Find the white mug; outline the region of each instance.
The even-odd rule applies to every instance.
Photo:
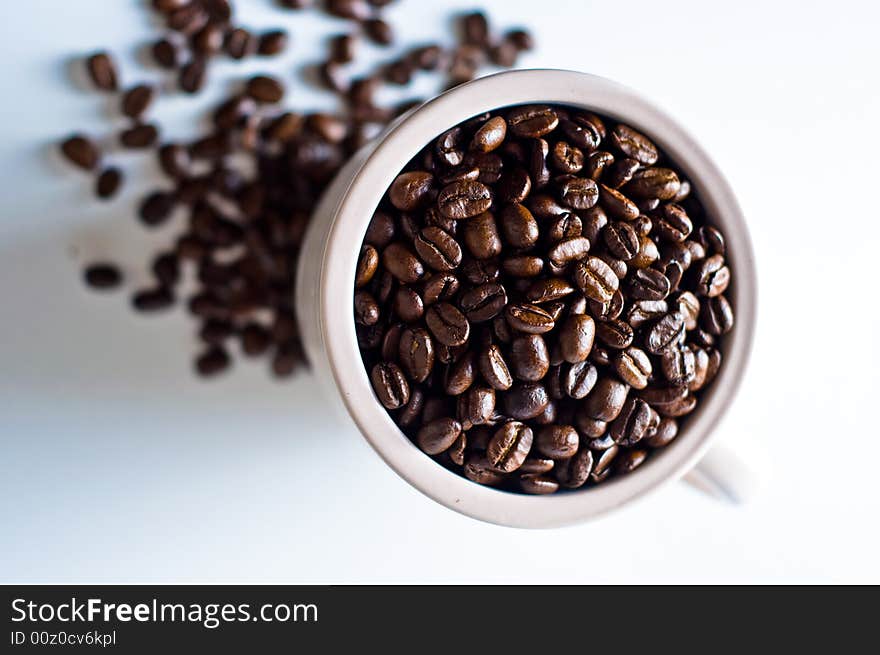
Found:
[[[468,516],[498,524],[522,527],[550,527],[583,521],[630,502],[683,475],[703,487],[735,498],[747,493],[753,481],[746,460],[731,452],[708,452],[715,429],[736,392],[744,372],[753,339],[756,303],[756,276],[753,252],[744,219],[733,192],[719,170],[681,126],[634,92],[611,81],[588,74],[559,70],[517,70],[484,77],[453,89],[400,117],[386,132],[355,155],[331,183],[314,214],[301,253],[296,291],[302,340],[314,374],[342,415],[353,421],[376,452],[394,471],[430,498]],[[682,424],[678,438],[636,470],[593,487],[542,496],[528,496],[479,485],[441,466],[422,452],[403,434],[375,397],[359,352],[352,309],[355,272],[362,240],[374,210],[396,175],[417,152],[444,131],[473,116],[509,105],[550,103],[584,108],[624,122],[647,134],[684,171],[712,220],[725,234],[733,279],[728,293],[737,315],[733,330],[724,338],[722,367],[713,383],[704,391],[697,409]]]

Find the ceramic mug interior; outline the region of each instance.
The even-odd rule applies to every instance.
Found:
[[[579,522],[627,503],[688,472],[708,449],[714,429],[733,398],[744,372],[755,328],[756,280],[753,253],[743,215],[732,191],[720,171],[688,133],[663,112],[631,90],[608,80],[583,73],[555,70],[522,70],[500,73],[462,85],[434,99],[401,118],[343,169],[317,210],[302,262],[297,303],[311,313],[303,329],[307,352],[319,377],[324,377],[368,442],[389,466],[418,490],[449,508],[484,521],[519,527],[549,527]],[[361,242],[373,212],[396,175],[418,151],[444,131],[481,112],[527,103],[559,104],[586,109],[624,122],[647,134],[682,169],[715,225],[725,234],[733,280],[728,293],[736,313],[736,324],[723,343],[724,362],[713,384],[704,391],[698,409],[686,419],[676,440],[633,472],[592,487],[542,496],[530,496],[482,486],[448,470],[423,453],[402,433],[375,397],[360,356],[351,308],[355,271]]]

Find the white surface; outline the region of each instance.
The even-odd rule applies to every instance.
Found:
[[[758,338],[747,381],[724,426],[724,438],[762,442],[773,474],[761,497],[744,509],[719,506],[681,485],[669,487],[642,503],[613,516],[565,530],[526,532],[479,524],[429,502],[383,466],[360,439],[329,424],[308,378],[275,385],[259,366],[239,366],[236,374],[206,385],[189,373],[192,326],[182,314],[146,320],[131,314],[122,295],[97,296],[84,291],[78,277],[82,261],[122,249],[133,263],[162,233],[144,240],[130,215],[133,197],[100,207],[88,199],[88,179],[57,164],[49,146],[73,128],[101,130],[103,98],[71,88],[64,61],[101,45],[128,55],[151,31],[137,0],[33,0],[2,8],[0,158],[3,211],[0,236],[0,582],[371,582],[830,581],[879,582],[880,434],[877,417],[880,317],[875,280],[879,245],[875,201],[880,103],[875,66],[880,50],[874,31],[880,12],[874,2],[741,2],[727,9],[704,1],[555,3],[485,0],[500,26],[532,21],[540,47],[523,65],[575,67],[616,79],[646,93],[692,130],[730,178],[751,223],[761,278]],[[277,68],[287,71],[340,23],[275,12],[268,0],[241,0],[245,22],[259,28],[285,24],[293,31],[297,47]],[[472,3],[403,1],[392,11],[414,43],[443,34],[450,11]],[[156,116],[176,118],[170,134],[187,134],[186,119],[211,100],[168,100]],[[222,69],[234,76],[276,66],[254,61]],[[297,106],[322,99],[296,92]],[[125,80],[141,79],[133,65],[124,67]],[[836,321],[833,311],[852,311],[852,317]],[[136,155],[124,162],[153,168]]]

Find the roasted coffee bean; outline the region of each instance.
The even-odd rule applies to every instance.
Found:
[[[551,477],[537,474],[526,473],[519,475],[519,484],[522,491],[528,494],[541,495],[555,493],[559,487],[559,483]]]
[[[325,9],[328,13],[334,16],[351,20],[364,21],[370,17],[371,11],[369,6],[366,0],[328,0],[326,4]]]
[[[426,401],[426,395],[422,388],[415,387],[411,390],[410,399],[406,406],[400,412],[397,418],[397,422],[401,427],[406,428],[414,425],[421,419]]]
[[[108,167],[102,171],[96,180],[95,187],[95,193],[98,198],[103,199],[109,199],[115,196],[121,186],[123,179],[123,175],[120,169],[115,167]]]
[[[619,415],[609,424],[609,434],[618,445],[630,447],[642,440],[648,434],[652,413],[650,406],[644,400],[637,398],[629,398],[624,405]]]
[[[585,159],[583,151],[578,148],[571,145],[565,141],[559,141],[554,146],[550,154],[550,163],[556,169],[566,174],[573,174],[583,170]]]
[[[566,279],[558,277],[552,277],[534,281],[530,284],[526,292],[526,299],[535,304],[543,304],[558,300],[574,292],[575,290]]]
[[[148,289],[136,292],[132,298],[132,305],[137,311],[144,312],[152,312],[164,310],[170,308],[174,303],[175,299],[174,294],[170,289],[161,286],[153,289]]]
[[[507,124],[503,117],[497,116],[488,120],[478,129],[473,138],[471,144],[472,148],[485,152],[489,152],[494,150],[502,144],[506,136],[507,128]]]
[[[495,188],[496,200],[506,203],[521,203],[526,199],[531,191],[532,183],[528,173],[523,169],[518,167],[509,169],[501,175]]]
[[[426,264],[437,271],[449,271],[457,268],[461,262],[462,254],[461,247],[449,234],[440,228],[431,226],[421,230],[414,240],[414,245],[417,253]]]
[[[146,197],[142,202],[139,211],[139,217],[142,223],[151,227],[157,226],[165,222],[169,217],[175,206],[175,198],[171,193],[163,192],[154,192]]]
[[[684,416],[690,413],[695,409],[697,402],[697,397],[689,395],[676,401],[656,407],[657,412],[663,417],[672,417],[676,418]]]
[[[615,471],[619,474],[625,474],[630,473],[640,466],[645,460],[647,456],[647,451],[642,449],[634,449],[621,452],[615,460]]]
[[[483,48],[489,47],[489,32],[488,21],[485,15],[481,12],[473,12],[462,17],[462,29],[465,43]]]
[[[676,173],[672,169],[654,167],[637,170],[630,181],[623,188],[624,192],[639,198],[656,198],[660,200],[668,200],[676,196],[680,186],[680,181]]]
[[[359,289],[367,285],[373,278],[379,266],[379,255],[376,249],[372,246],[368,245],[363,245],[356,270],[355,287]]]
[[[629,284],[629,293],[630,297],[636,300],[642,300],[655,301],[664,300],[669,293],[670,289],[670,282],[660,271],[650,268],[637,269],[630,277]]]
[[[586,360],[593,346],[596,330],[596,325],[593,319],[585,314],[575,314],[565,319],[560,329],[558,340],[562,358],[569,363],[578,363]]]
[[[563,267],[570,263],[584,259],[587,255],[590,249],[590,243],[587,238],[580,236],[571,236],[573,237],[563,239],[554,244],[549,250],[547,255],[551,263],[559,267]]]
[[[678,433],[678,425],[675,419],[666,417],[661,419],[654,434],[648,436],[643,440],[643,444],[655,449],[664,447],[673,441]]]
[[[145,112],[152,102],[154,95],[154,89],[150,85],[142,84],[133,87],[123,94],[121,102],[121,110],[123,114],[131,118],[137,119]]]
[[[618,278],[609,266],[599,258],[590,256],[576,265],[573,275],[575,282],[587,298],[604,303],[610,301],[614,293],[620,287]]]
[[[513,378],[507,364],[501,351],[496,345],[491,345],[482,350],[477,359],[478,368],[484,380],[494,389],[500,391],[504,391],[510,388],[513,383]]]
[[[392,184],[388,193],[391,203],[398,209],[405,211],[411,211],[416,209],[426,201],[433,185],[433,175],[424,171],[414,171],[400,174]]]
[[[657,218],[655,222],[656,230],[660,237],[668,241],[677,242],[681,242],[688,238],[693,228],[692,223],[686,212],[680,205],[671,202],[663,205],[662,210],[662,215]]]
[[[462,313],[454,306],[446,302],[442,302],[430,306],[424,316],[429,329],[439,342],[448,346],[458,346],[463,344],[468,340],[470,333],[470,326],[468,321]]]
[[[372,384],[377,397],[386,409],[396,409],[402,407],[408,403],[410,394],[410,389],[403,372],[396,364],[389,362],[374,365],[370,375]]]
[[[230,365],[231,361],[227,352],[222,347],[212,347],[197,357],[195,363],[196,372],[203,377],[212,377],[226,370]]]
[[[186,93],[193,94],[199,92],[205,84],[207,70],[205,58],[200,57],[195,57],[182,67],[180,69],[178,77],[178,85],[180,89]]]
[[[499,280],[500,270],[496,262],[492,261],[470,259],[465,261],[459,269],[460,273],[467,282],[473,285],[479,285]]]
[[[614,360],[614,368],[621,380],[630,386],[636,389],[644,389],[647,385],[652,375],[653,369],[650,358],[645,352],[638,348],[634,347],[628,347],[617,354]]]
[[[256,50],[258,46],[258,42],[255,36],[247,30],[242,28],[236,28],[227,32],[224,41],[223,48],[225,53],[230,57],[234,59],[239,60],[253,54]]]
[[[394,277],[403,283],[408,284],[412,284],[418,281],[424,274],[424,267],[415,254],[410,251],[404,244],[398,242],[388,245],[382,253],[382,264],[386,270],[390,272]]]
[[[421,297],[413,288],[406,286],[400,286],[395,293],[392,305],[392,310],[399,318],[408,323],[413,323],[421,319],[424,313],[424,302]]]
[[[465,477],[474,482],[488,486],[492,486],[500,484],[504,478],[503,474],[496,472],[489,461],[484,454],[472,453],[466,457],[462,471]]]
[[[724,236],[715,228],[704,224],[697,232],[696,238],[698,243],[702,245],[707,254],[712,255],[719,255],[724,256],[726,253],[726,248]]]
[[[538,453],[554,460],[566,459],[574,456],[578,450],[579,444],[579,438],[576,431],[573,427],[565,425],[554,425],[543,427],[539,430],[535,439],[535,447]]]
[[[587,157],[584,170],[589,177],[595,181],[602,179],[605,171],[611,167],[615,161],[614,157],[611,153],[604,151],[596,151],[589,154]]]
[[[616,189],[622,186],[630,180],[632,176],[641,166],[639,162],[632,158],[626,157],[615,161],[609,168],[604,179],[605,184],[612,189]]]
[[[371,294],[365,291],[359,291],[355,294],[354,303],[355,320],[360,324],[367,326],[375,325],[379,320],[381,314],[379,305]]]
[[[536,474],[547,473],[553,469],[555,463],[552,459],[530,456],[525,459],[522,464],[517,470],[521,474]]]
[[[395,225],[392,217],[385,213],[380,211],[376,211],[373,216],[367,229],[364,240],[367,243],[377,248],[383,248],[391,242],[395,235]]]
[[[369,39],[378,45],[385,46],[392,44],[394,40],[393,28],[384,20],[377,18],[373,18],[363,21],[364,32],[369,38]]]
[[[597,368],[590,363],[585,361],[572,364],[564,365],[562,369],[561,385],[563,393],[568,396],[575,399],[580,399],[584,398],[591,392],[597,381],[598,377]]]
[[[688,390],[692,392],[698,391],[705,385],[707,375],[709,368],[709,355],[705,349],[697,347],[691,347],[694,355],[694,376],[687,384]]]
[[[494,468],[505,473],[509,473],[516,470],[521,469],[532,447],[533,437],[532,430],[526,425],[518,421],[509,421],[503,425],[495,432],[486,449],[486,456]]]
[[[661,368],[664,376],[671,385],[676,386],[687,386],[693,381],[696,375],[696,361],[694,353],[688,346],[680,346],[678,347],[671,347],[664,351],[661,356]]]
[[[600,184],[599,187],[599,201],[604,209],[613,217],[621,220],[632,221],[638,218],[640,211],[636,204],[619,191]]]
[[[472,181],[462,181],[449,184],[441,190],[438,197],[438,206],[442,215],[457,220],[473,217],[486,211],[492,204],[491,195],[488,188],[483,183]]]
[[[712,298],[720,295],[726,291],[730,281],[730,269],[726,266],[722,255],[713,255],[702,260],[699,265],[696,272],[697,278],[696,291],[700,294]]]
[[[612,131],[610,135],[611,142],[623,153],[627,156],[646,166],[651,166],[655,164],[660,156],[657,148],[646,136],[627,126],[619,123]]]
[[[704,385],[709,383],[716,377],[722,361],[722,356],[719,350],[713,349],[709,349],[708,354],[709,361],[708,362]]]
[[[592,451],[598,453],[617,447],[611,435],[606,433],[607,428],[607,424],[597,420],[597,425],[602,427],[600,436],[589,440],[586,445]],[[596,455],[597,458],[600,455]]]
[[[446,393],[451,396],[455,396],[459,395],[471,387],[474,382],[477,370],[476,361],[476,355],[472,352],[467,352],[454,362],[446,362],[452,364],[448,367],[444,385]],[[437,350],[437,358],[443,361],[444,357],[441,356],[444,350],[442,343]]]
[[[469,321],[473,323],[481,323],[492,319],[502,311],[507,303],[507,296],[503,286],[493,283],[487,283],[473,288],[462,294],[460,301],[460,307]]]
[[[559,126],[566,138],[571,144],[588,152],[594,151],[599,145],[601,141],[601,135],[597,126],[590,120],[577,117],[573,120],[562,120]]]
[[[592,315],[598,319],[603,320],[612,320],[617,318],[621,315],[625,301],[624,297],[619,288],[607,303],[598,303],[593,300],[586,300],[587,307]]]
[[[86,62],[86,67],[92,82],[96,88],[102,91],[116,91],[118,87],[117,78],[116,66],[110,54],[105,52],[101,52],[91,55]]]
[[[700,321],[700,325],[709,333],[716,336],[724,335],[731,330],[734,324],[734,316],[733,311],[728,301],[722,294],[718,296],[709,298],[702,303]]]
[[[464,430],[470,430],[473,426],[491,424],[495,410],[496,397],[494,389],[473,385],[459,396],[457,404],[457,414]]]
[[[96,145],[88,138],[82,135],[76,134],[65,140],[61,145],[61,151],[66,159],[81,169],[89,171],[96,168],[101,158],[100,153]]]
[[[540,105],[529,105],[515,108],[509,112],[507,120],[510,131],[518,137],[535,138],[541,137],[554,130],[559,123],[558,116],[551,107]]]
[[[429,455],[437,455],[445,451],[452,446],[462,433],[462,425],[456,420],[449,418],[442,418],[424,425],[419,431],[417,435],[417,442],[420,448]]]
[[[565,176],[558,181],[558,189],[560,202],[566,206],[579,210],[583,210],[588,209],[596,204],[599,198],[599,188],[595,182],[591,179],[574,176]]]
[[[259,103],[264,104],[273,104],[281,101],[284,95],[285,90],[283,84],[277,79],[273,77],[264,75],[258,75],[248,80],[245,87],[245,94]]]
[[[167,69],[175,69],[180,63],[181,55],[180,50],[176,44],[170,40],[164,38],[155,42],[151,47],[151,54],[154,61],[161,67]]]
[[[185,147],[175,144],[166,144],[161,147],[158,152],[160,166],[165,174],[174,179],[185,178],[189,172],[191,161],[189,152]]]
[[[645,300],[633,302],[628,311],[626,317],[627,322],[635,329],[640,329],[643,325],[661,318],[669,311],[668,303],[664,300],[655,301]]]
[[[682,386],[652,386],[638,392],[638,396],[644,400],[657,410],[668,405],[672,405],[679,402],[688,396],[688,391],[686,387]]]
[[[262,34],[259,38],[257,50],[258,54],[265,56],[274,56],[280,54],[286,49],[288,38],[287,32],[280,30],[272,30]]]
[[[632,343],[634,336],[634,331],[632,327],[624,321],[617,319],[610,319],[612,320],[599,321],[596,327],[596,336],[603,344],[612,349],[619,350],[627,348]]]
[[[84,280],[89,287],[96,289],[107,290],[116,288],[122,283],[122,275],[119,269],[115,264],[107,263],[96,263],[87,267],[84,272]]]
[[[538,334],[527,334],[515,338],[511,341],[509,362],[513,377],[521,381],[535,382],[543,379],[548,372],[550,359],[549,352],[544,338]]]
[[[684,333],[684,320],[681,315],[676,312],[667,314],[653,325],[647,332],[645,339],[645,344],[649,352],[653,354],[658,355],[668,348],[673,346],[680,341]]]
[[[462,232],[463,240],[468,250],[474,258],[481,260],[496,257],[502,251],[502,242],[494,216],[489,211],[483,212],[464,221]]]
[[[585,403],[585,409],[588,416],[595,419],[608,422],[617,417],[628,395],[629,386],[612,378],[606,377],[599,380],[587,397]]]
[[[536,305],[524,303],[507,305],[505,316],[510,326],[515,330],[532,334],[543,334],[553,329],[555,323],[552,317],[547,311]]]
[[[501,263],[504,273],[515,278],[529,278],[536,277],[541,274],[544,266],[544,262],[540,257],[532,256],[519,256],[506,259]]]
[[[566,212],[549,220],[545,229],[546,241],[555,244],[562,241],[579,238],[583,236],[583,225],[580,217],[573,213]],[[584,236],[585,242],[575,242],[584,255],[589,248],[590,240]],[[563,269],[567,262],[550,260],[551,265]],[[560,254],[565,255],[565,250],[553,252],[554,257],[559,257]],[[556,249],[556,244],[551,249],[551,253]],[[563,246],[563,248],[571,250],[569,246]]]
[[[543,412],[550,399],[546,389],[543,385],[536,383],[516,383],[507,391],[502,394],[502,402],[506,415],[516,420],[527,420],[535,417]]]
[[[460,286],[458,279],[453,275],[449,273],[439,273],[430,277],[425,281],[422,295],[424,303],[427,306],[443,300],[448,300],[454,297]]]
[[[546,186],[550,180],[550,171],[548,167],[548,161],[549,145],[546,140],[538,138],[530,141],[528,149],[527,166],[529,175],[533,188],[540,189]],[[530,205],[530,209],[537,214],[541,214],[534,207]]]
[[[616,222],[608,225],[602,232],[604,241],[610,252],[617,258],[624,261],[629,261],[638,254],[640,242],[639,236],[634,227],[630,223]]]

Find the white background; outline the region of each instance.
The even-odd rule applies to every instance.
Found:
[[[610,77],[641,90],[689,127],[727,173],[747,214],[759,260],[760,292],[758,339],[746,382],[722,429],[724,439],[757,442],[754,456],[770,473],[763,493],[747,508],[724,507],[676,483],[616,515],[581,526],[553,531],[519,531],[481,524],[435,505],[402,482],[353,434],[329,422],[308,376],[279,385],[258,365],[238,365],[234,375],[204,384],[189,371],[194,328],[182,312],[146,319],[130,313],[125,295],[92,295],[79,282],[82,263],[118,252],[131,279],[141,279],[147,253],[170,237],[165,230],[145,238],[132,216],[134,198],[149,182],[128,185],[125,198],[101,206],[89,198],[89,178],[59,163],[52,144],[74,128],[107,135],[105,98],[76,88],[69,79],[70,59],[104,46],[120,55],[127,84],[159,75],[134,63],[137,50],[153,31],[139,0],[31,0],[2,3],[0,25],[0,173],[0,582],[484,582],[825,581],[880,582],[880,485],[878,256],[880,119],[878,4],[867,0],[827,2],[577,1],[485,0],[499,28],[531,22],[540,47],[522,65],[576,68]],[[275,11],[270,0],[239,0],[242,22],[258,29],[284,25],[296,43],[288,57],[215,67],[213,97],[164,99],[155,113],[171,136],[191,135],[191,121],[235,79],[250,71],[276,70],[293,80],[294,65],[315,60],[322,38],[343,28],[336,20]],[[388,13],[410,44],[445,36],[450,15],[471,3],[403,0]],[[301,108],[326,106],[328,100],[294,80],[290,103]],[[151,158],[116,157],[133,174],[156,177]]]

